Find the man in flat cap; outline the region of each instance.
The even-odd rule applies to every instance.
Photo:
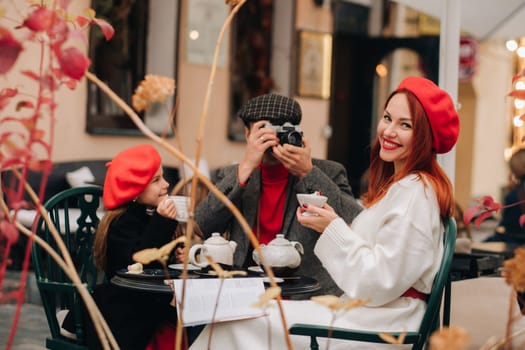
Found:
[[[242,213],[254,232],[261,244],[267,244],[275,238],[277,234],[283,234],[286,239],[302,243],[305,251],[296,274],[313,277],[318,280],[322,288],[317,294],[342,294],[312,251],[320,234],[299,224],[296,218],[296,211],[299,205],[296,197],[296,193],[312,193],[317,191],[328,197],[328,203],[349,223],[362,209],[353,196],[348,181],[346,171],[341,164],[326,160],[312,159],[310,145],[307,138],[303,137],[299,125],[302,115],[300,105],[295,101],[287,97],[274,94],[267,94],[250,99],[240,110],[238,114],[245,124],[246,147],[244,157],[239,164],[226,167],[219,172],[216,185]],[[229,232],[229,238],[238,243],[234,256],[234,265],[240,267],[248,267],[255,264],[252,259],[252,245],[235,217],[223,203],[211,193],[198,206],[195,214],[196,222],[207,238],[214,232]],[[306,298],[306,294],[295,298]]]

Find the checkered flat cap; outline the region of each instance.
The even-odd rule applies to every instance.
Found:
[[[240,110],[238,115],[247,126],[250,122],[254,122],[262,120],[267,120],[274,125],[281,125],[287,122],[297,126],[301,121],[302,113],[300,105],[294,100],[284,96],[273,94],[266,94],[248,100],[244,106]]]

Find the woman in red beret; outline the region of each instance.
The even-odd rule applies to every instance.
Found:
[[[426,298],[431,289],[443,255],[444,220],[453,215],[454,197],[451,183],[437,162],[435,154],[448,152],[456,143],[459,131],[459,120],[450,96],[429,80],[417,76],[404,79],[387,100],[382,118],[378,121],[376,138],[371,149],[370,181],[364,209],[349,225],[327,204],[323,208],[301,207],[297,209],[297,219],[303,225],[321,233],[313,251],[342,291],[341,301],[356,299],[367,300],[367,304],[344,313],[331,324],[333,315],[331,310],[312,301],[282,301],[287,324],[302,323],[330,325],[343,328],[376,331],[417,331],[426,308]],[[213,325],[212,349],[285,349],[286,345],[278,308],[269,308],[269,321],[264,318]],[[330,339],[330,349],[368,349],[367,344]],[[205,349],[209,335],[208,326],[190,349]],[[308,349],[309,337],[295,336],[291,338],[295,349]],[[271,327],[271,347],[268,342],[267,324]],[[398,345],[387,345],[381,348],[399,349]],[[318,215],[302,216],[305,210]],[[378,349],[378,344],[368,344],[371,348]]]
[[[146,248],[159,247],[171,241],[178,223],[175,219],[177,211],[173,202],[168,200],[168,182],[164,179],[160,155],[153,146],[145,144],[124,150],[108,163],[103,192],[103,202],[107,211],[99,224],[94,243],[94,261],[98,268],[104,270],[107,282],[115,275],[116,271],[124,269],[133,264],[132,255],[136,252]],[[176,309],[170,306],[171,297],[167,295],[136,291],[122,288],[106,282],[96,288],[94,297],[121,349],[145,349],[158,327],[166,321],[176,323]],[[88,334],[88,341],[93,341],[89,349],[99,347],[97,336]],[[143,268],[161,268],[160,264],[153,263]]]

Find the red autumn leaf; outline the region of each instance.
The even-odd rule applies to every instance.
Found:
[[[80,16],[80,15],[76,17],[76,20],[75,20],[79,27],[82,28],[86,26],[90,23],[91,23],[91,19],[88,18],[84,16]]]
[[[519,221],[520,226],[523,227],[525,226],[525,214],[524,214],[520,216]]]
[[[512,90],[508,95],[508,96],[513,97],[519,99],[525,100],[525,90]]]
[[[19,235],[18,231],[13,223],[11,223],[6,220],[2,220],[0,223],[0,235],[6,237],[8,242],[13,243],[17,241],[18,241],[18,237]]]
[[[0,26],[0,74],[4,74],[8,72],[13,66],[17,60],[19,53],[23,50],[22,46],[11,34],[6,28]]]
[[[106,21],[102,19],[100,19],[94,18],[93,20],[95,24],[97,24],[100,28],[106,39],[108,41],[113,37],[114,33],[115,32],[113,27]]]
[[[492,212],[490,211],[485,211],[481,213],[480,213],[478,217],[474,220],[475,227],[478,228],[479,228],[482,222],[486,219],[492,216]]]
[[[28,201],[24,200],[17,200],[19,201],[14,201],[10,203],[10,207],[14,210],[24,209],[28,209],[31,207]]]
[[[0,110],[4,108],[8,105],[11,98],[17,95],[18,91],[17,89],[7,88],[3,88],[5,89],[0,90]]]
[[[29,17],[24,21],[24,25],[31,30],[37,32],[41,31],[45,31],[53,25],[54,17],[54,11],[49,10],[45,7],[40,7],[28,16]]]
[[[75,89],[77,85],[77,81],[72,79],[68,79],[65,81],[65,85],[71,90],[74,90]]]
[[[35,72],[27,70],[21,70],[21,74],[25,75],[25,76],[37,81],[41,80],[40,79],[40,76]]]
[[[52,45],[55,46],[59,46],[61,45],[68,39],[69,35],[69,28],[64,20],[60,18],[56,18],[55,22],[49,31],[49,34],[53,41]]]
[[[480,210],[480,206],[474,206],[468,208],[464,211],[463,220],[463,221],[466,226],[469,225],[472,220]]]
[[[497,202],[494,201],[493,197],[489,196],[484,196],[481,200],[480,202],[484,208],[492,210],[499,210],[501,207],[501,205]]]
[[[42,140],[45,136],[45,131],[41,129],[35,129],[33,132],[33,139],[36,140]]]
[[[525,76],[525,69],[523,70],[519,73],[513,76],[512,81],[512,83],[514,83],[519,79]]]
[[[57,52],[57,57],[61,68],[64,74],[73,79],[80,80],[84,75],[87,69],[91,63],[90,59],[85,56],[81,51],[74,47],[71,47]]]
[[[33,108],[34,106],[32,102],[27,100],[23,100],[23,101],[18,102],[16,106],[16,111],[19,111],[24,108]]]

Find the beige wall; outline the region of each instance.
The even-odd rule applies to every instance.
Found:
[[[143,142],[150,142],[146,137],[107,136],[96,136],[85,133],[86,113],[86,83],[84,79],[74,92],[63,88],[57,95],[58,104],[55,131],[55,145],[52,157],[53,161],[64,161],[76,159],[98,159],[110,158],[124,148]],[[210,74],[210,66],[187,64],[185,57],[186,37],[184,29],[186,21],[185,17],[187,0],[182,0],[181,5],[181,16],[179,44],[179,72],[177,84],[177,91],[180,99],[177,117],[177,128],[183,152],[190,157],[194,157],[197,144],[197,134],[203,109],[203,104]],[[227,137],[227,123],[229,112],[229,69],[218,67],[216,74],[210,100],[203,137],[202,157],[207,159],[211,168],[226,165],[241,159],[243,155],[244,143],[229,141]],[[312,145],[313,156],[322,158],[326,156],[326,140],[320,131],[327,124],[329,105],[328,100],[297,98],[303,109],[304,118],[303,128]],[[297,27],[307,29],[322,31],[330,31],[332,26],[328,7],[314,8],[310,0],[297,0]],[[88,0],[74,1],[70,12],[79,13],[90,4]],[[177,165],[180,161],[162,151],[165,164]],[[175,138],[168,139],[175,145]],[[11,81],[17,80],[13,75]],[[26,58],[31,57],[24,52]],[[28,63],[35,65],[34,61]]]

